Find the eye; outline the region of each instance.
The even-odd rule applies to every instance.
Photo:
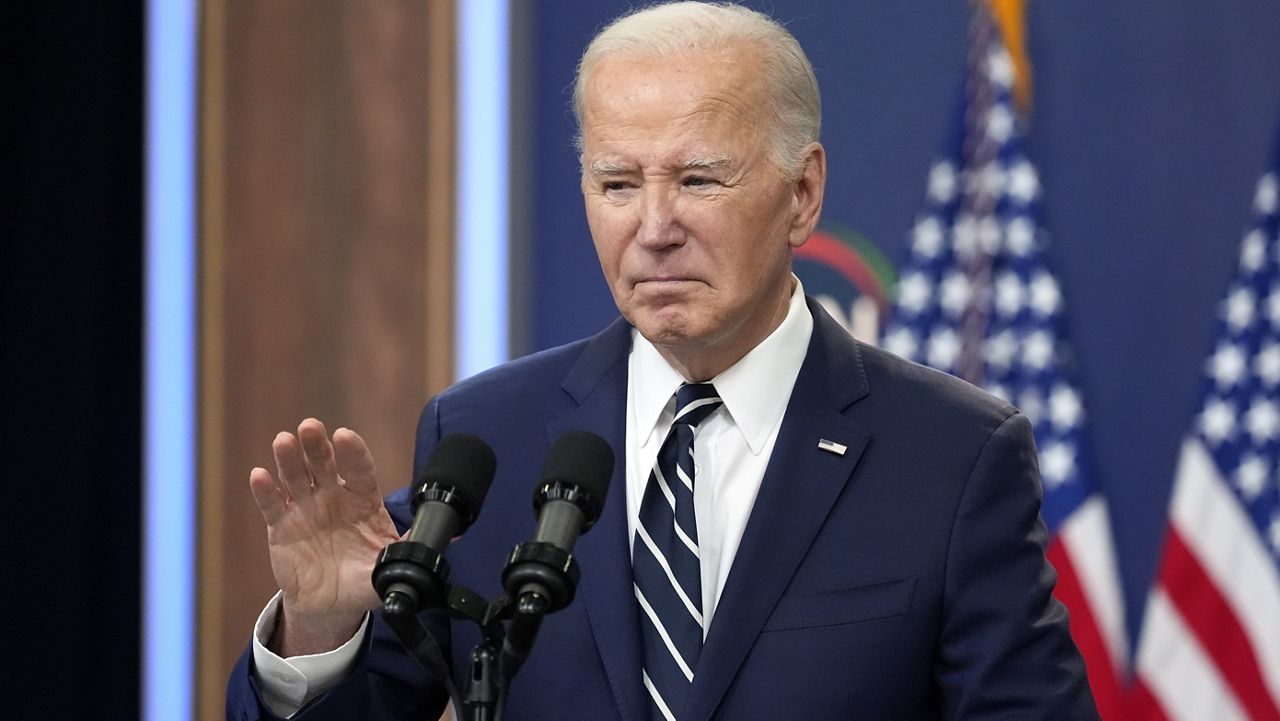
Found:
[[[683,184],[687,187],[706,187],[715,184],[715,180],[700,176],[690,176],[683,179]]]

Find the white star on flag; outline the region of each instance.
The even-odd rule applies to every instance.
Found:
[[[1250,454],[1242,461],[1236,472],[1236,482],[1244,496],[1249,499],[1254,499],[1262,492],[1268,479],[1268,464],[1264,458],[1255,454]]]
[[[1277,410],[1277,404],[1274,400],[1261,396],[1254,398],[1246,414],[1245,426],[1247,431],[1257,444],[1261,445],[1277,437],[1280,427],[1280,410]]]
[[[1007,90],[1011,87],[1014,79],[1014,68],[1012,60],[1005,49],[1001,47],[992,51],[988,57],[986,69],[989,81],[1001,89]]]
[[[1053,340],[1049,333],[1043,330],[1038,330],[1031,334],[1025,341],[1022,360],[1025,365],[1033,370],[1041,370],[1046,368],[1054,357],[1055,349]]]
[[[1006,141],[1013,131],[1014,125],[1014,117],[1008,109],[1002,106],[994,106],[987,119],[986,132],[993,141],[999,143]]]
[[[1023,308],[1025,288],[1017,273],[1012,271],[1005,271],[997,278],[995,288],[995,308],[1002,317],[1011,318],[1017,315]]]
[[[1047,273],[1041,272],[1036,275],[1030,285],[1030,304],[1033,310],[1042,316],[1050,316],[1058,310],[1061,300],[1061,296],[1058,285],[1052,276]]]
[[[992,197],[999,195],[1006,181],[1005,174],[999,163],[994,161],[985,165],[981,169],[968,174],[966,178],[967,184],[966,191],[971,195],[987,196]]]
[[[1277,214],[1277,197],[1280,193],[1275,175],[1266,175],[1259,183],[1255,194],[1254,205],[1255,212],[1262,216]]]
[[[991,338],[987,343],[985,350],[985,358],[988,364],[998,371],[1007,371],[1011,366],[1018,351],[1018,342],[1012,329],[1005,329]]]
[[[950,329],[943,328],[936,331],[930,336],[928,343],[928,357],[929,365],[942,369],[949,369],[953,367],[961,351],[961,341],[956,332]]]
[[[946,276],[942,283],[939,302],[942,308],[949,314],[956,317],[960,316],[968,305],[972,292],[970,284],[964,274],[958,271],[953,271]]]
[[[1266,259],[1265,237],[1261,231],[1255,230],[1246,235],[1242,244],[1242,248],[1240,265],[1243,272],[1250,273],[1257,271],[1261,268]]]
[[[1009,252],[1016,256],[1026,256],[1033,250],[1035,239],[1035,227],[1029,219],[1020,215],[1009,221],[1006,227],[1006,241]]]
[[[1220,443],[1230,437],[1235,432],[1236,418],[1236,412],[1232,404],[1221,399],[1211,399],[1206,406],[1201,416],[1200,430],[1211,443]]]
[[[882,338],[882,346],[888,351],[905,358],[911,358],[919,356],[919,342],[914,331],[905,327],[900,327],[889,332]]]
[[[1046,484],[1052,487],[1058,487],[1067,481],[1074,467],[1075,458],[1073,449],[1067,444],[1059,442],[1050,444],[1040,454],[1041,474]]]
[[[1238,345],[1232,344],[1221,345],[1208,362],[1210,374],[1214,377],[1220,388],[1226,389],[1240,382],[1244,374],[1247,362],[1244,353]]]
[[[1231,293],[1224,306],[1224,316],[1231,327],[1238,331],[1251,324],[1255,313],[1255,298],[1252,292],[1247,288],[1242,287]]]
[[[916,272],[903,276],[899,283],[898,292],[898,303],[904,309],[917,314],[923,311],[929,303],[932,295],[932,289],[928,280],[922,273]]]
[[[931,200],[940,203],[947,203],[953,198],[956,191],[956,174],[952,164],[945,162],[937,162],[930,170],[928,185],[928,193]]]
[[[1083,414],[1083,407],[1077,392],[1066,384],[1061,384],[1054,389],[1049,401],[1051,422],[1060,429],[1070,429],[1078,424]]]
[[[1275,328],[1280,329],[1280,287],[1273,287],[1265,301],[1266,313],[1269,323]],[[1244,311],[1240,311],[1243,318]],[[1250,314],[1252,310],[1250,307]]]
[[[1039,191],[1039,183],[1037,173],[1029,163],[1024,161],[1019,163],[1010,169],[1008,176],[1008,193],[1011,197],[1024,203],[1029,203],[1036,198]]]
[[[1268,390],[1280,383],[1280,342],[1273,341],[1263,346],[1252,362],[1254,372]]]
[[[941,251],[945,240],[943,231],[936,218],[924,218],[915,226],[913,251],[925,258],[930,259],[935,258]]]

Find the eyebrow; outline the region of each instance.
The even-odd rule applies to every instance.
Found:
[[[606,160],[595,160],[590,167],[590,173],[593,175],[616,175],[623,174],[632,170],[634,166],[629,166],[624,164]]]
[[[732,163],[732,157],[725,155],[699,156],[688,159],[678,164],[675,169],[682,171],[689,170],[713,170],[728,166]],[[593,175],[599,176],[618,175],[636,171],[635,165],[622,163],[604,159],[593,161],[588,171]]]
[[[709,170],[718,169],[730,165],[732,161],[731,157],[726,155],[721,155],[717,156],[706,156],[692,158],[682,163],[677,167],[682,170],[697,170],[695,169]]]

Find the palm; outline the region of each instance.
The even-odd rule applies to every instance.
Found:
[[[371,574],[378,552],[398,538],[395,528],[381,501],[373,460],[364,441],[352,431],[339,429],[330,440],[322,423],[309,418],[300,424],[297,435],[280,433],[271,446],[277,467],[277,478],[263,468],[254,468],[250,475],[250,487],[268,525],[268,544],[273,574],[281,590],[287,629],[285,644],[310,648],[309,652],[335,647],[353,633],[364,613],[379,605],[371,583]]]
[[[313,611],[369,610],[378,604],[370,579],[375,560],[382,548],[398,539],[396,530],[379,498],[359,495],[347,490],[342,484],[319,489],[306,498],[291,502],[284,516],[267,528],[273,573],[285,597],[301,608]]]

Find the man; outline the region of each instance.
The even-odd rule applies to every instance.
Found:
[[[453,581],[494,597],[506,552],[532,535],[529,492],[551,441],[577,428],[599,432],[620,455],[598,527],[575,549],[583,572],[578,597],[567,609],[546,619],[532,655],[510,690],[506,712],[511,719],[1079,719],[1096,717],[1062,606],[1052,599],[1030,426],[1014,409],[960,382],[855,342],[804,295],[791,270],[791,252],[811,235],[821,210],[826,171],[816,80],[795,38],[767,17],[739,7],[678,3],[644,9],[605,28],[584,53],[575,87],[586,212],[601,266],[623,318],[591,339],[531,356],[460,383],[428,403],[418,428],[417,469],[443,434],[478,434],[494,447],[499,469],[480,520],[449,549]],[[282,590],[260,619],[255,644],[232,674],[228,718],[269,718],[269,711],[298,718],[432,718],[445,702],[440,686],[406,656],[378,616],[369,577],[375,555],[410,522],[406,491],[379,503],[370,454],[357,434],[309,420],[273,442],[278,475],[254,468],[249,483],[267,521],[273,570]],[[473,629],[430,619],[459,671],[477,639]]]

